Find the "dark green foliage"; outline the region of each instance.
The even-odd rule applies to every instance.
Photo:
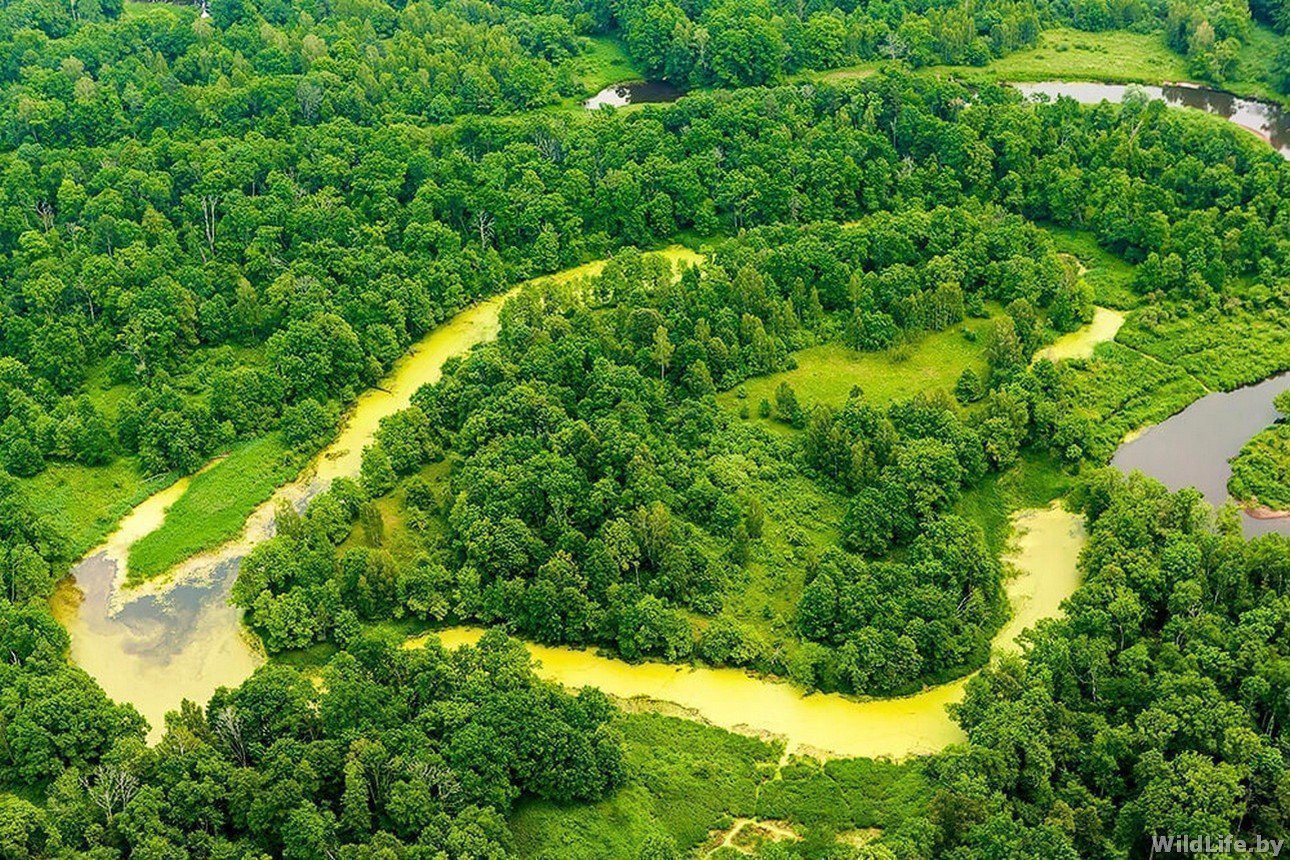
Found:
[[[1011,856],[1028,856],[1026,845],[1044,845],[1044,856],[1147,856],[1153,834],[1239,835],[1280,839],[1286,836],[1284,720],[1285,652],[1286,576],[1290,569],[1290,542],[1276,534],[1245,543],[1234,520],[1221,520],[1217,532],[1208,529],[1209,512],[1194,490],[1171,495],[1156,482],[1107,471],[1090,480],[1082,495],[1092,537],[1081,561],[1086,583],[1066,604],[1066,618],[1041,622],[1024,659],[1006,659],[969,683],[967,697],[956,712],[970,743],[939,758],[932,769],[938,792],[931,815],[939,830],[937,856],[989,857],[1005,846]],[[1074,828],[1053,826],[1059,821],[1080,822]]]
[[[1005,0],[964,7],[934,7],[904,3],[852,7],[823,4],[794,5],[775,0],[708,0],[681,5],[669,0],[620,0],[608,4],[633,56],[651,76],[665,78],[683,86],[745,86],[772,83],[797,70],[830,68],[876,58],[903,60],[916,67],[937,63],[984,65],[991,58],[1034,43],[1040,32],[1040,12],[1033,3]]]
[[[1228,484],[1229,493],[1236,499],[1262,506],[1273,511],[1290,511],[1290,426],[1285,419],[1290,413],[1290,389],[1278,395],[1274,402],[1280,414],[1276,423],[1249,440],[1231,462],[1232,469]]]
[[[624,770],[619,739],[609,727],[612,707],[602,694],[590,690],[573,697],[535,679],[522,646],[495,633],[450,655],[435,645],[411,652],[377,640],[360,640],[322,669],[319,686],[293,669],[270,665],[235,690],[219,690],[205,710],[188,703],[168,721],[166,738],[153,750],[138,743],[143,721],[129,708],[109,704],[86,675],[62,663],[64,640],[47,630],[40,634],[48,650],[29,656],[21,650],[31,621],[55,627],[44,612],[0,608],[0,643],[23,658],[0,665],[0,713],[4,718],[0,780],[49,785],[47,809],[40,815],[0,794],[3,839],[58,843],[83,857],[123,851],[134,857],[210,852],[210,856],[308,858],[372,849],[406,851],[415,845],[437,857],[504,857],[510,843],[504,817],[521,795],[562,803],[599,800],[623,782]]]

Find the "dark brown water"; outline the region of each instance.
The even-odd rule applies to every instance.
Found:
[[[607,87],[584,102],[584,107],[592,110],[606,106],[620,107],[630,104],[655,103],[663,103],[675,101],[683,94],[681,90],[669,83],[662,81],[637,81],[617,84]]]
[[[1277,394],[1290,388],[1290,373],[1284,373],[1257,384],[1229,392],[1216,392],[1199,399],[1182,411],[1120,446],[1111,464],[1124,471],[1138,470],[1157,479],[1174,490],[1190,486],[1197,488],[1212,505],[1219,505],[1228,500],[1227,485],[1231,470],[1229,462],[1249,439],[1275,422],[1279,414],[1272,403]],[[1243,530],[1247,536],[1276,532],[1290,535],[1290,519],[1259,519],[1243,514]]]
[[[1029,96],[1043,94],[1055,99],[1060,96],[1068,96],[1083,104],[1095,104],[1103,101],[1120,102],[1130,87],[1144,92],[1153,99],[1162,99],[1171,106],[1193,108],[1222,117],[1265,138],[1284,157],[1290,158],[1290,113],[1275,104],[1237,97],[1233,94],[1201,86],[1185,85],[1150,86],[1109,84],[1089,82],[1014,83],[1017,89]]]

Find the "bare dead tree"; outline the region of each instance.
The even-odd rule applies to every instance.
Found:
[[[544,128],[534,134],[534,145],[545,159],[553,163],[560,163],[564,156],[563,145],[561,141]]]
[[[133,799],[139,788],[139,781],[134,775],[122,767],[111,764],[100,764],[90,776],[81,777],[80,784],[90,800],[105,813],[108,822]]]
[[[460,782],[455,772],[446,765],[437,762],[415,761],[408,768],[410,775],[415,779],[419,780],[427,786],[438,800],[444,801],[456,796],[461,790]]]
[[[890,60],[895,60],[904,58],[908,53],[908,46],[904,39],[896,33],[889,30],[883,42],[879,47],[880,52]]]
[[[203,218],[205,236],[209,250],[213,254],[216,234],[217,212],[219,197],[213,194],[203,194],[200,199]]]
[[[474,218],[474,225],[478,233],[481,247],[481,249],[486,249],[490,245],[494,235],[494,219],[492,215],[484,209],[480,209],[476,214]]]
[[[35,203],[35,209],[45,232],[49,232],[53,226],[55,211],[52,205],[48,201],[40,200]]]
[[[246,744],[244,736],[244,724],[238,711],[232,706],[227,706],[216,713],[212,722],[212,727],[215,733],[237,758],[241,767],[248,766],[248,757]]]

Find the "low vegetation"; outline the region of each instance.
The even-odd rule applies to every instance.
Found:
[[[999,80],[1074,76],[1199,78],[1242,90],[1290,89],[1284,2],[799,4],[787,0],[210,1],[201,8],[114,0],[15,0],[0,7],[0,857],[17,860],[1140,858],[1162,834],[1286,837],[1287,540],[1243,540],[1231,512],[1215,515],[1192,492],[1100,470],[1126,432],[1161,419],[1206,393],[1290,369],[1290,224],[1285,160],[1260,140],[1217,119],[1131,97],[1122,105],[1030,104]],[[157,574],[238,531],[247,514],[331,435],[344,408],[422,337],[474,301],[557,270],[571,276],[530,284],[503,311],[497,341],[446,363],[442,377],[381,424],[354,480],[337,480],[302,512],[282,510],[275,535],[243,559],[231,596],[272,658],[237,687],[177,703],[147,746],[144,720],[69,661],[69,636],[49,612],[56,581],[134,502],[223,453],[131,552],[135,577]],[[543,642],[593,646],[628,660],[692,661],[782,676],[803,687],[875,697],[981,670],[955,713],[966,742],[904,763],[790,756],[775,738],[745,738],[676,717],[628,713],[594,689],[568,692],[537,680],[524,648],[497,628],[473,647],[398,649],[407,632],[463,621],[502,629]],[[1001,559],[1009,512],[1063,495],[1085,515],[1084,585],[1025,638],[1024,653],[987,664],[990,640],[1007,616]],[[673,104],[587,113],[580,100],[620,76],[662,77],[693,92]],[[1084,359],[1054,364],[1037,350],[1090,320],[1095,301],[1128,311],[1117,341]],[[1280,442],[1258,441],[1233,466],[1240,493],[1267,503],[1287,484]],[[703,266],[646,256],[639,248],[705,246]]]
[[[797,836],[795,847],[810,853],[836,851],[858,832],[886,833],[895,844],[905,828],[926,811],[929,791],[920,763],[900,764],[864,759],[839,760],[822,763],[810,758],[784,757],[781,743],[759,741],[673,717],[644,713],[625,713],[615,723],[624,738],[628,783],[613,797],[592,806],[573,809],[539,801],[521,805],[512,820],[517,852],[521,857],[559,857],[574,860],[636,856],[647,846],[679,853],[702,846],[710,851],[736,821],[766,821]]]
[[[1268,512],[1290,512],[1290,425],[1286,421],[1286,416],[1290,415],[1290,391],[1281,393],[1274,402],[1281,415],[1276,424],[1253,437],[1232,460],[1228,490],[1232,497]]]
[[[781,384],[788,384],[805,403],[839,408],[844,405],[854,389],[858,388],[867,401],[880,406],[924,392],[952,393],[964,370],[969,370],[983,378],[987,368],[985,351],[990,322],[986,319],[972,319],[950,329],[922,336],[911,342],[901,342],[878,352],[862,352],[837,342],[805,348],[792,355],[793,369],[754,378],[718,396],[718,403],[745,419],[773,431],[789,431],[791,425],[761,414],[760,403],[775,403],[775,393]]]
[[[238,536],[251,512],[270,497],[277,487],[295,477],[301,467],[303,458],[289,449],[283,442],[280,434],[274,433],[238,445],[194,477],[185,492],[169,509],[161,526],[130,546],[127,567],[129,581],[139,582],[159,575],[191,556],[219,545]]]
[[[1119,30],[1096,32],[1067,28],[1057,28],[1043,31],[1037,44],[993,60],[984,70],[962,67],[944,70],[967,76],[1019,82],[1036,81],[1103,81],[1117,83],[1156,83],[1187,80],[1191,77],[1185,60],[1167,45],[1164,36],[1160,32],[1138,33]]]

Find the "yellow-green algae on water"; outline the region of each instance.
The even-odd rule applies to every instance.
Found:
[[[241,559],[257,543],[273,535],[274,514],[279,504],[300,505],[341,477],[357,477],[363,448],[369,444],[382,418],[407,407],[420,386],[438,381],[446,360],[496,336],[502,305],[517,289],[464,310],[424,337],[398,362],[380,386],[359,396],[336,438],[295,481],[281,487],[249,517],[239,538],[187,560],[164,576],[134,588],[123,587],[130,545],[161,526],[167,509],[186,492],[190,479],[184,478],[143,501],[124,517],[103,545],[90,552],[59,586],[52,603],[55,615],[70,633],[70,659],[91,674],[112,699],[133,704],[151,725],[150,739],[156,741],[162,735],[164,714],[186,698],[204,704],[218,686],[236,686],[265,661],[260,648],[241,623],[242,612],[227,601]],[[602,260],[549,276],[563,281],[592,276],[605,266]],[[701,256],[678,246],[657,252],[678,263],[696,263]]]
[[[821,757],[886,757],[896,759],[933,752],[964,738],[946,711],[946,705],[961,700],[967,678],[947,683],[908,697],[862,701],[835,694],[806,694],[792,686],[735,669],[699,667],[651,662],[630,664],[580,649],[526,643],[541,677],[574,689],[591,685],[618,699],[647,699],[677,713],[732,731],[785,738],[789,751]],[[1005,584],[1014,615],[992,642],[995,651],[1016,650],[1016,636],[1039,620],[1058,614],[1060,604],[1078,585],[1077,559],[1086,537],[1081,518],[1054,503],[1051,507],[1021,511],[1012,517],[1016,536],[1006,558],[1018,573]],[[485,631],[475,627],[454,627],[435,633],[446,648],[475,643]],[[408,640],[409,648],[424,644],[426,636]]]
[[[1125,321],[1125,313],[1100,306],[1094,308],[1094,315],[1091,323],[1060,337],[1039,353],[1039,357],[1044,357],[1054,362],[1070,359],[1091,359],[1096,345],[1113,340]]]

